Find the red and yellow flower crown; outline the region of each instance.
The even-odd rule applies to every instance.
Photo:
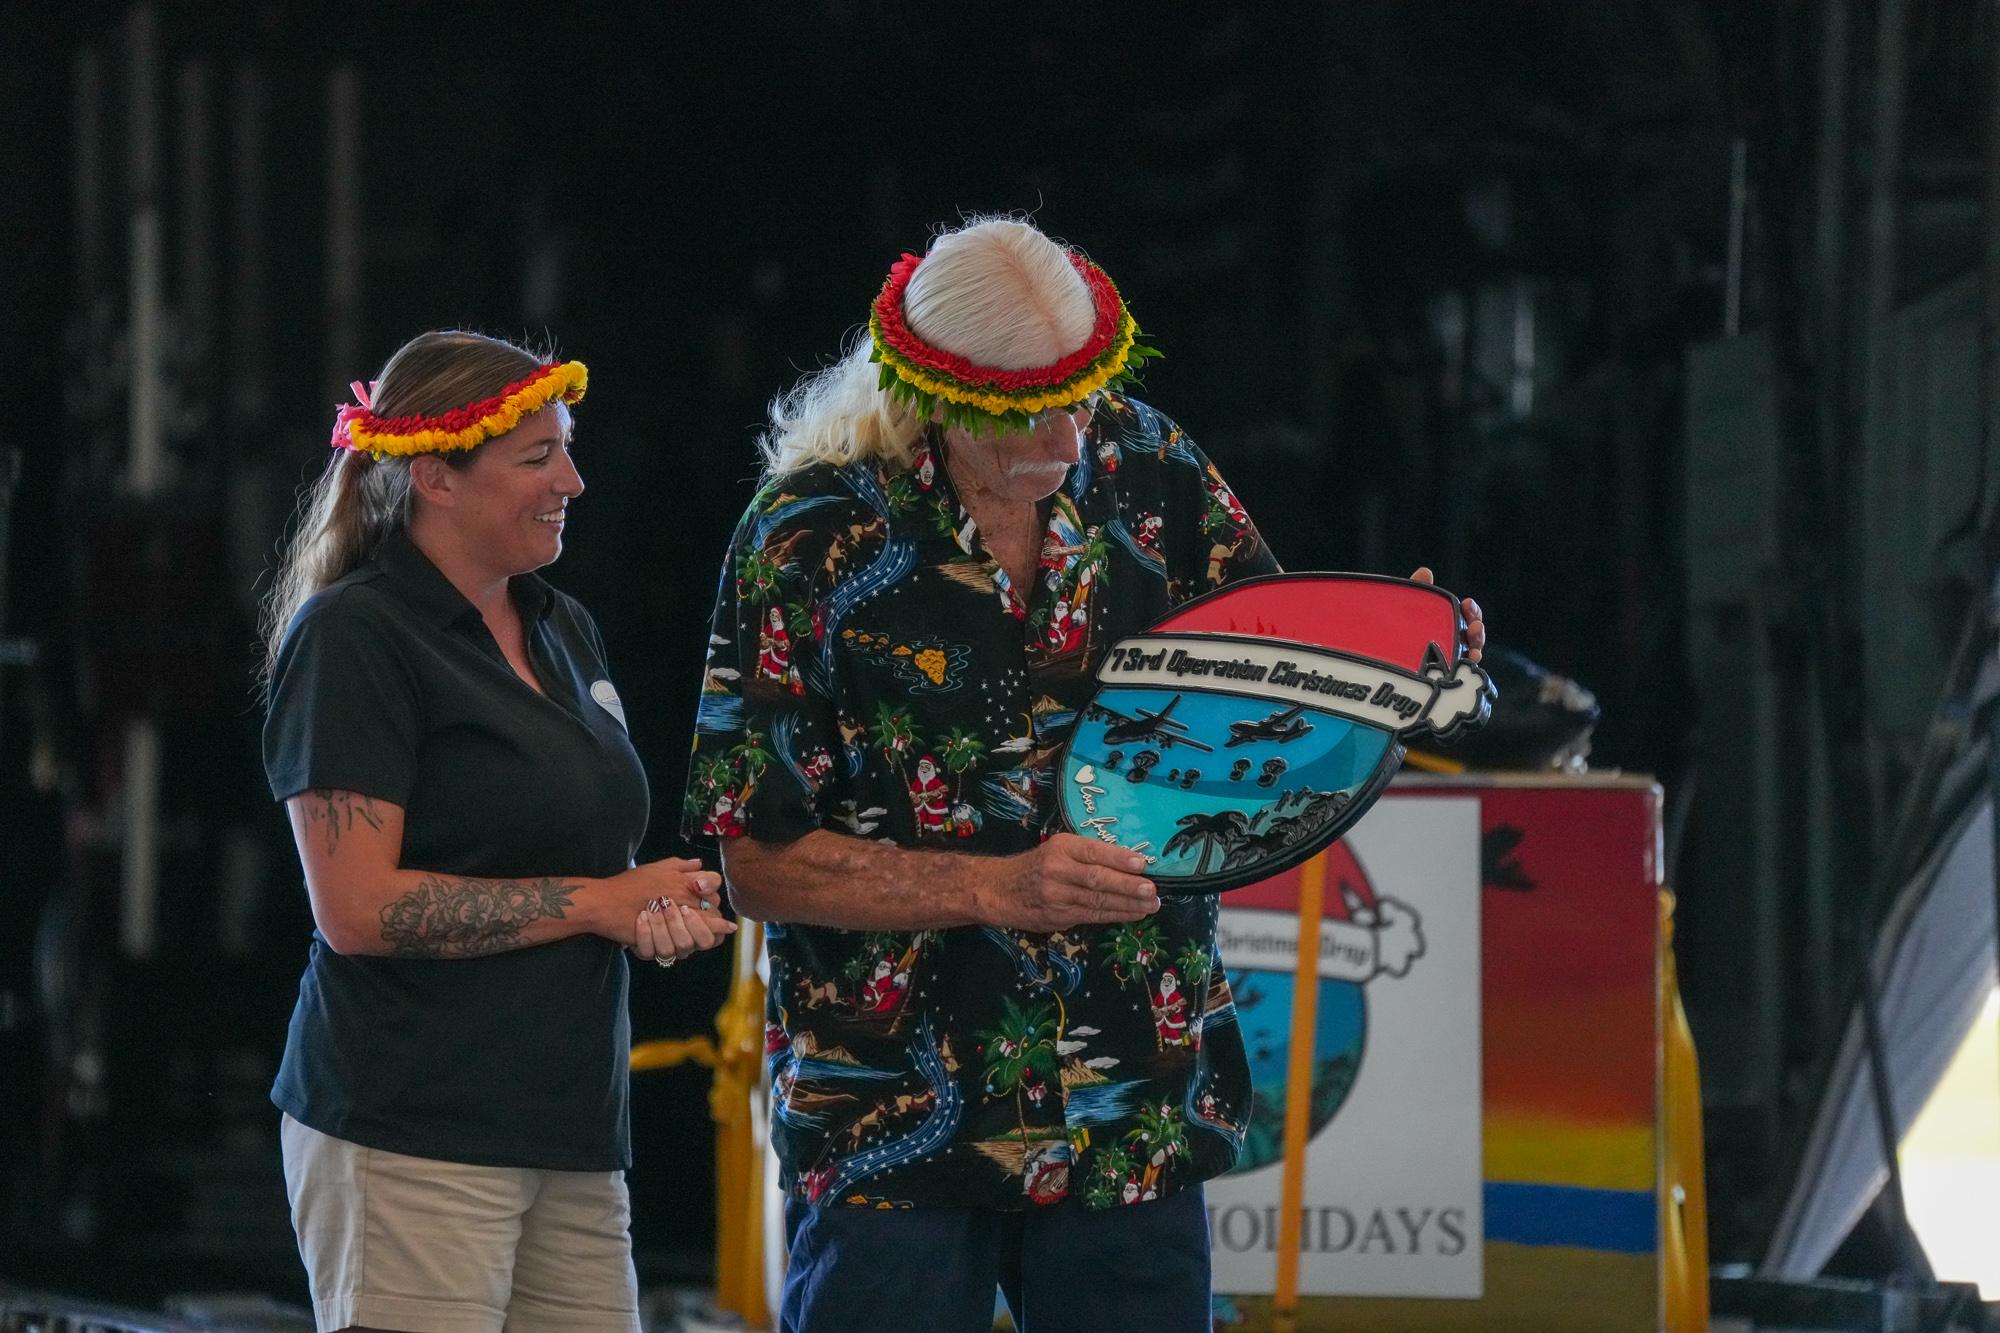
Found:
[[[523,418],[554,402],[576,403],[584,397],[588,379],[587,367],[579,361],[547,363],[529,376],[510,384],[498,394],[437,416],[377,417],[372,408],[373,385],[351,384],[356,402],[339,408],[332,438],[333,447],[374,454],[375,458],[468,449],[515,428]]]
[[[872,360],[881,363],[880,387],[927,417],[935,411],[945,424],[972,430],[1027,430],[1037,414],[1077,405],[1099,391],[1133,381],[1139,365],[1162,354],[1139,342],[1139,328],[1109,277],[1095,264],[1073,251],[1067,256],[1092,293],[1096,317],[1089,339],[1073,353],[1050,365],[1017,370],[987,368],[926,343],[909,328],[904,313],[905,291],[924,258],[907,253],[894,265],[871,309]]]

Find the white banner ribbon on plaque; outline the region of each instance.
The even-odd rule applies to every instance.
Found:
[[[1467,659],[1448,672],[1440,662],[1422,675],[1296,643],[1217,634],[1158,634],[1125,638],[1107,652],[1096,675],[1104,685],[1181,689],[1233,694],[1284,704],[1301,704],[1395,733],[1425,730],[1446,733],[1478,712],[1482,703],[1481,672]]]

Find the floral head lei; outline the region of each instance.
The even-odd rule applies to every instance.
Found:
[[[973,431],[1028,430],[1039,413],[1075,406],[1101,390],[1133,381],[1139,365],[1162,354],[1139,342],[1139,329],[1111,280],[1098,266],[1074,251],[1067,256],[1090,291],[1096,311],[1092,333],[1080,348],[1051,365],[1015,370],[984,367],[924,342],[905,321],[904,298],[909,282],[925,259],[907,252],[892,269],[873,304],[869,324],[874,347],[870,359],[881,364],[879,387],[926,417],[935,412],[944,423]]]
[[[515,428],[523,418],[554,402],[575,403],[584,397],[589,372],[583,362],[569,361],[545,364],[530,375],[507,386],[498,394],[437,416],[412,415],[389,418],[377,416],[371,407],[375,385],[355,382],[350,386],[356,402],[339,407],[332,437],[333,447],[372,454],[377,458],[469,449]]]

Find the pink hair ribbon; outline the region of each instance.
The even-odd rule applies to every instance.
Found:
[[[335,426],[332,433],[331,443],[333,447],[354,450],[359,449],[352,439],[350,427],[352,422],[372,412],[372,399],[377,382],[365,383],[357,380],[349,383],[355,402],[338,406]]]

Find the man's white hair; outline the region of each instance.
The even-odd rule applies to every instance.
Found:
[[[911,331],[930,345],[987,367],[1014,370],[1051,364],[1085,344],[1096,322],[1089,288],[1071,263],[1068,250],[1023,219],[985,217],[939,234],[905,291],[905,316]],[[757,441],[772,474],[781,475],[819,463],[842,465],[862,460],[908,464],[924,424],[916,413],[879,387],[881,367],[870,361],[872,341],[864,330],[851,341],[840,361],[808,375],[769,404],[770,425]]]

